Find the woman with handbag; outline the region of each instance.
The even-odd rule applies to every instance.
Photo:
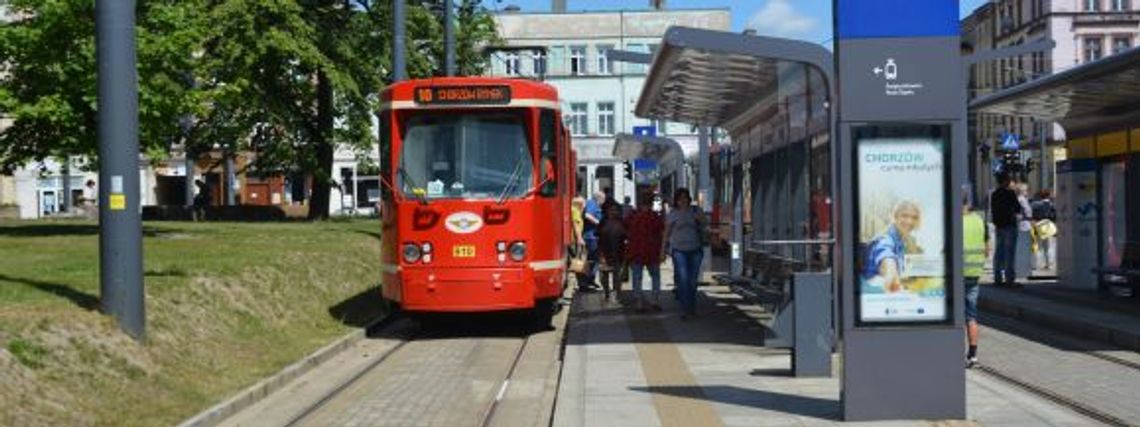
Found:
[[[706,222],[701,212],[692,205],[692,197],[687,188],[679,188],[675,191],[673,209],[665,219],[665,241],[673,262],[675,286],[682,310],[682,319],[686,320],[695,315],[697,288],[703,254],[703,242],[707,240]]]
[[[587,270],[587,264],[586,243],[583,236],[584,226],[583,212],[585,204],[585,199],[579,196],[572,199],[571,204],[571,216],[573,240],[571,244],[571,250],[570,271],[575,274],[576,281],[580,286],[585,283],[585,274]]]

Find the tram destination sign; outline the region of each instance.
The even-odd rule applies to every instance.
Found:
[[[436,86],[416,87],[414,94],[414,100],[417,105],[443,105],[466,104],[495,105],[505,105],[511,102],[512,93],[509,85],[464,85],[462,86]]]

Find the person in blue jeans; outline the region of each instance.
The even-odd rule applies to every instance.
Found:
[[[994,256],[993,276],[995,285],[999,286],[1012,287],[1016,286],[1015,258],[1019,231],[1018,225],[1023,211],[1016,192],[1012,188],[1012,179],[1006,172],[998,176],[999,186],[990,194],[990,221],[994,224],[996,246]]]
[[[585,283],[580,284],[579,289],[584,290],[597,288],[596,276],[599,259],[598,252],[598,236],[597,231],[602,219],[602,205],[605,201],[605,193],[601,191],[597,191],[590,200],[586,202],[585,209],[583,213],[584,225],[584,230],[583,235],[587,249],[587,270],[585,276]]]
[[[696,314],[696,307],[697,286],[703,254],[701,235],[705,222],[699,210],[693,207],[691,194],[687,188],[678,188],[675,193],[673,210],[666,216],[665,227],[665,240],[673,262],[675,286],[682,311],[682,319],[686,320]]]

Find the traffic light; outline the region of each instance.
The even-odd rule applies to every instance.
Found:
[[[623,165],[624,174],[625,178],[629,180],[633,180],[633,166],[631,162],[627,161]]]

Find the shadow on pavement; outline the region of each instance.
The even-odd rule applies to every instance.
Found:
[[[383,318],[390,313],[383,298],[379,286],[374,286],[334,305],[328,309],[329,315],[336,320],[348,326],[359,328],[367,327],[377,320]]]
[[[781,413],[836,421],[840,420],[841,407],[838,400],[809,397],[722,385],[706,386],[643,386],[629,387],[630,390],[688,398],[761,409]]]
[[[16,277],[0,274],[0,282],[4,281],[22,284],[39,290],[68,300],[79,307],[88,310],[98,310],[100,306],[100,301],[98,297],[81,291],[76,290],[66,285]]]
[[[698,317],[682,328],[670,327],[668,336],[662,339],[655,336],[644,337],[639,334],[634,335],[642,338],[631,340],[638,343],[724,343],[761,348],[768,330],[756,316],[766,314],[758,312],[758,308],[727,290],[702,287],[698,302]],[[671,292],[663,291],[660,298],[663,311],[659,313],[639,313],[631,306],[618,306],[603,303],[601,293],[580,293],[576,295],[576,309],[569,314],[576,324],[586,324],[602,327],[609,325],[629,323],[634,328],[643,320],[671,321],[679,316],[680,312]],[[569,334],[567,345],[591,345],[617,342],[622,343],[632,342],[626,334],[594,334],[588,338],[581,334]],[[632,299],[631,291],[623,291],[622,298]]]

